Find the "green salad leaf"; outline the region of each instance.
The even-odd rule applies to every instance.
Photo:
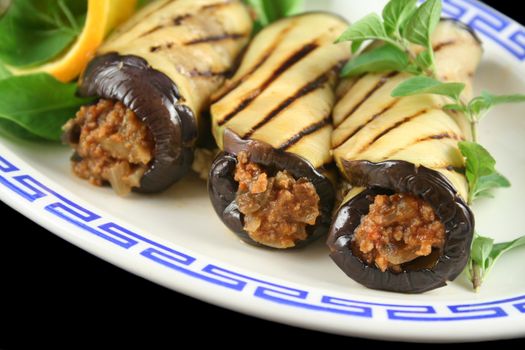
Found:
[[[12,2],[7,12],[0,20],[0,60],[9,65],[19,67],[28,67],[42,64],[56,57],[72,44],[82,30],[87,10],[87,0],[17,0]]]
[[[0,62],[0,80],[8,77],[12,75],[10,71]]]
[[[89,102],[90,100],[77,97],[75,83],[65,84],[60,82],[50,75],[42,73],[23,76],[13,76],[0,80],[0,118],[4,131],[13,134],[18,137],[28,138],[29,135],[52,141],[59,141],[64,123],[75,115],[80,106]]]

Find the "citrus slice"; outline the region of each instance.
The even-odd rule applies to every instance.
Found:
[[[137,0],[88,0],[88,7],[86,19],[84,27],[79,36],[69,49],[57,58],[41,66],[25,69],[9,68],[13,73],[19,75],[40,72],[45,72],[50,74],[62,82],[67,82],[76,78],[95,54],[97,49],[102,43],[107,34],[118,25],[130,17],[134,12]]]

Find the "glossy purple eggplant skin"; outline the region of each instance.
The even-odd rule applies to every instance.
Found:
[[[139,57],[130,55],[122,56],[116,53],[109,53],[95,58],[91,61],[80,79],[78,94],[85,97],[95,97],[120,101],[128,108],[134,112],[137,116],[149,129],[153,138],[155,146],[153,159],[149,168],[142,178],[140,187],[134,190],[138,192],[148,193],[161,192],[188,173],[193,161],[194,147],[197,137],[197,124],[193,112],[186,106],[180,103],[181,96],[175,83],[163,73],[150,67],[146,61]]]
[[[234,179],[237,162],[237,154],[242,151],[246,151],[249,156],[249,161],[263,166],[273,176],[277,171],[287,170],[295,179],[306,178],[313,184],[320,199],[319,206],[320,214],[315,225],[307,226],[308,239],[296,243],[295,248],[303,246],[326,234],[331,222],[331,215],[335,198],[335,192],[332,182],[317,170],[311,166],[309,162],[298,156],[290,153],[277,150],[270,145],[261,141],[240,139],[236,134],[227,129],[224,134],[224,151],[217,156],[211,167],[208,183],[208,191],[213,206],[217,214],[228,228],[234,232],[244,242],[257,246],[263,246],[250,238],[248,234],[244,229],[244,215],[239,211],[236,201],[236,193],[239,185]]]
[[[376,163],[365,161],[354,161],[345,163],[346,172],[356,186],[364,186],[368,188],[343,205],[336,214],[329,233],[327,244],[330,249],[330,256],[339,267],[351,278],[369,288],[405,293],[421,293],[444,286],[447,282],[455,279],[464,269],[468,260],[474,229],[474,216],[468,206],[459,196],[448,180],[440,173],[422,166],[417,167],[409,162],[393,160]],[[430,256],[426,258],[419,258],[412,262],[402,265],[404,272],[396,273],[389,271],[382,272],[374,266],[370,266],[354,254],[352,244],[354,233],[362,217],[367,214],[376,194],[408,193],[418,196],[429,203],[445,227],[445,243],[443,249],[430,260]]]

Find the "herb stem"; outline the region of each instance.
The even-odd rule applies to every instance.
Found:
[[[432,45],[433,44],[429,43],[428,49],[430,53],[430,58],[431,62],[430,67],[431,77],[437,79],[437,75],[436,72],[437,70],[436,65],[435,58]]]
[[[386,38],[382,38],[381,40],[394,46],[400,50],[406,52],[408,52],[410,55],[410,51],[407,45],[403,45],[403,44],[396,40]]]
[[[478,126],[478,121],[475,119],[468,118],[470,119],[470,125],[472,137],[472,141],[477,143],[478,138],[478,134],[477,130]]]
[[[475,292],[478,292],[480,287],[482,283],[482,272],[481,268],[476,262],[472,262],[472,280],[473,288]]]

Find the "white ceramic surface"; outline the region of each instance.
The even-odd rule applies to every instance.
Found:
[[[204,183],[191,176],[161,195],[118,198],[109,188],[95,188],[71,175],[68,160],[70,152],[67,148],[57,145],[31,143],[0,136],[0,198],[31,219],[65,239],[114,264],[170,288],[206,301],[251,315],[298,326],[341,334],[374,338],[416,341],[436,341],[480,340],[525,336],[525,250],[517,250],[502,258],[479,293],[473,293],[463,275],[446,287],[421,295],[405,295],[369,290],[348,279],[330,260],[322,240],[302,250],[281,252],[259,249],[240,243],[233,234],[229,233],[215,214],[209,202]],[[495,199],[479,201],[475,206],[478,231],[502,241],[524,234],[522,198],[525,194],[525,105],[515,105],[496,108],[482,124],[480,133],[482,141],[498,160],[498,167],[513,183],[512,189],[499,190]],[[525,28],[474,0],[444,0],[445,15],[458,18],[474,27],[483,39],[486,52],[476,80],[476,88],[500,92],[525,92]],[[307,2],[308,9],[324,9],[336,12],[354,20],[371,11],[381,9],[385,1],[320,0]]]

